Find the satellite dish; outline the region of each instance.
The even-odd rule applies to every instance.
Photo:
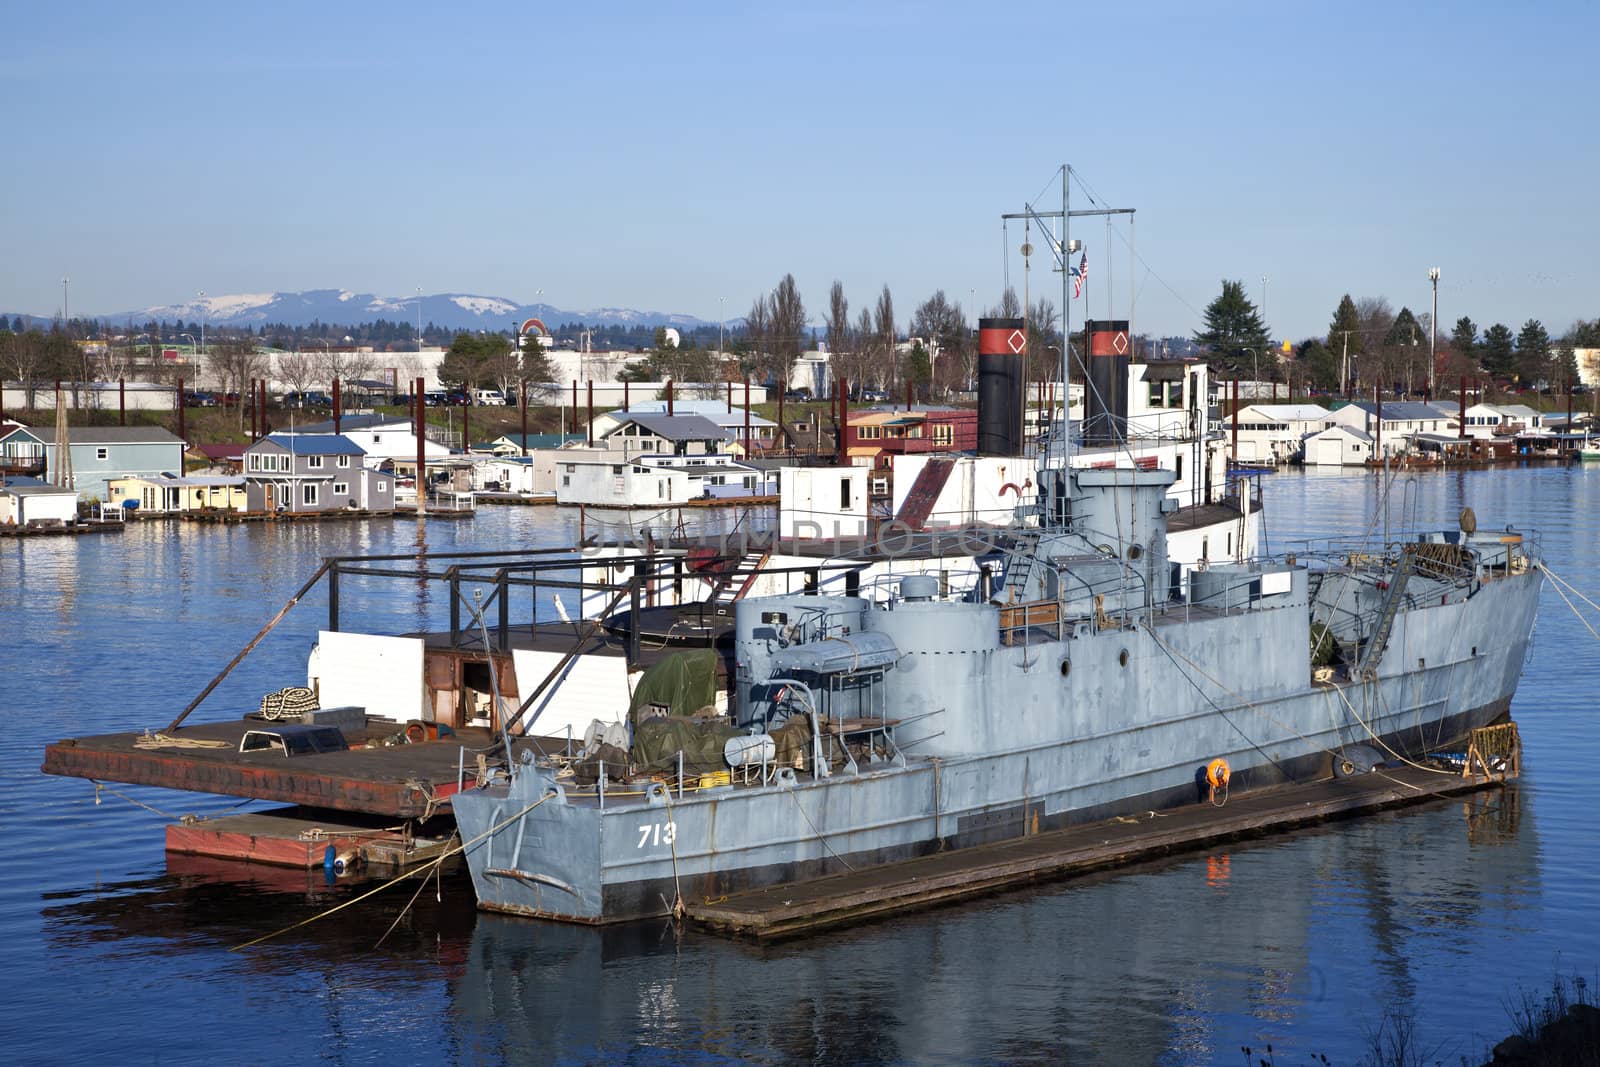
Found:
[[[1464,507],[1461,511],[1459,517],[1459,525],[1462,532],[1470,536],[1476,532],[1476,518],[1475,513],[1471,507]]]

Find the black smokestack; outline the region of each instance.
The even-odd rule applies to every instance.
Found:
[[[1087,350],[1087,386],[1085,396],[1084,440],[1087,445],[1112,445],[1125,441],[1128,410],[1127,383],[1131,344],[1126,320],[1091,321],[1085,324]]]
[[[977,448],[980,456],[1021,456],[1024,448],[1024,426],[1023,413],[1027,341],[1024,318],[984,318],[979,320],[978,374],[978,425]]]

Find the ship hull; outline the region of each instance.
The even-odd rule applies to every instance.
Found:
[[[1161,686],[1163,704],[1120,702],[1124,720],[1096,733],[1077,728],[1067,739],[1024,742],[1000,752],[863,766],[859,774],[676,795],[608,796],[604,810],[591,798],[569,797],[543,769],[525,766],[511,784],[460,794],[454,804],[482,908],[593,924],[667,913],[676,899],[709,900],[736,891],[911,858],[941,848],[965,848],[1110,816],[1200,802],[1199,770],[1214,757],[1229,761],[1234,791],[1324,777],[1334,754],[1358,743],[1408,758],[1447,746],[1507,714],[1531,634],[1540,578],[1532,572],[1485,584],[1464,601],[1404,613],[1390,658],[1374,680],[1255,693],[1228,704],[1197,687]],[[1140,659],[1158,641],[1182,655],[1217,639],[1197,623],[1191,640],[1127,630],[1110,636]],[[1044,678],[1026,675],[996,716],[1027,706],[1031,686]],[[1282,626],[1281,620],[1227,617],[1217,623],[1239,630],[1251,625]],[[1048,642],[1019,650],[1036,664],[1057,648]],[[1075,644],[1077,662],[1094,662],[1087,641]]]

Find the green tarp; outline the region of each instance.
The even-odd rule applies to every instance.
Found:
[[[683,753],[684,774],[698,774],[727,769],[724,759],[724,748],[726,740],[745,732],[723,723],[678,717],[646,719],[635,727],[632,757],[642,770],[675,772],[679,751]]]
[[[642,718],[650,716],[649,704],[667,705],[671,716],[689,716],[702,708],[715,703],[717,691],[716,682],[717,652],[708,648],[672,654],[648,669],[641,675],[630,704],[629,721],[636,728]]]

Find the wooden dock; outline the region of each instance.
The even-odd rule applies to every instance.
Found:
[[[691,920],[718,932],[765,941],[790,938],[919,908],[958,901],[1039,881],[1055,880],[1242,839],[1269,835],[1324,821],[1501,787],[1501,780],[1409,768],[1385,768],[1358,777],[1276,787],[1233,796],[1220,808],[1204,802],[1156,813],[1122,817],[826,877],[747,891],[709,902],[685,904]]]

